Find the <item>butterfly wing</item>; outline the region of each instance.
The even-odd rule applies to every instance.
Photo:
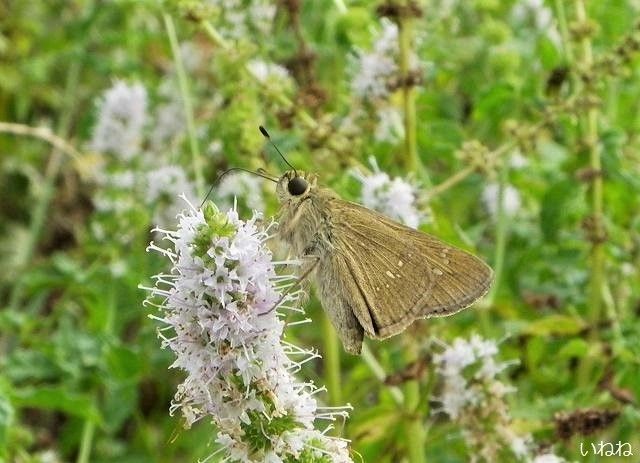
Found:
[[[332,259],[334,268],[327,270],[336,274],[335,278],[344,281],[356,302],[351,308],[360,324],[369,337],[382,339],[401,332],[416,319],[453,314],[467,307],[487,292],[492,280],[492,269],[482,261],[469,253],[447,244],[434,237],[405,226],[360,205],[335,198],[332,205],[332,226],[335,243]]]

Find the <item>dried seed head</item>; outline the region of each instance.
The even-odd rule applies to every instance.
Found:
[[[558,413],[554,416],[554,420],[556,429],[556,435],[561,439],[568,439],[575,435],[580,435],[584,436],[591,435],[608,427],[616,420],[620,413],[618,411],[608,410],[583,409],[567,413],[565,412]]]

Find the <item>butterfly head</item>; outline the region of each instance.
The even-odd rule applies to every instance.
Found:
[[[276,191],[278,198],[281,203],[288,201],[293,201],[300,200],[307,196],[312,188],[316,187],[317,179],[316,174],[300,171],[289,170],[280,177],[277,184]]]

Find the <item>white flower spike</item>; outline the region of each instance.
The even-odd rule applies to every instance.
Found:
[[[352,174],[362,183],[361,202],[364,206],[377,211],[399,221],[412,228],[416,228],[428,218],[418,210],[417,205],[418,188],[399,177],[391,179],[387,173],[380,171],[374,158],[370,157],[370,163],[373,169],[373,174],[365,175],[359,172]]]
[[[269,231],[258,226],[256,213],[249,221],[241,221],[234,209],[223,214],[209,201],[202,210],[193,208],[179,216],[177,231],[158,230],[172,243],[167,250],[152,244],[148,248],[168,257],[173,267],[169,275],[157,275],[147,303],[158,307],[160,315],[154,317],[165,325],[159,331],[163,347],[168,347],[177,355],[173,366],[184,370],[188,375],[177,391],[171,411],[180,410],[188,426],[203,418],[212,419],[219,431],[216,440],[226,454],[224,461],[259,462],[351,462],[346,440],[332,437],[314,427],[315,420],[345,418],[347,408],[322,410],[318,406],[314,395],[321,390],[311,383],[299,382],[293,375],[302,363],[315,354],[295,347],[281,340],[284,324],[274,306],[280,300],[282,288],[293,281],[293,276],[276,275],[275,264],[265,242]],[[290,293],[279,303],[277,309],[284,309],[298,298],[299,293]],[[302,354],[298,363],[289,357]]]

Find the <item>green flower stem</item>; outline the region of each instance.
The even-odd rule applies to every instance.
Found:
[[[492,305],[500,286],[503,272],[506,246],[508,231],[508,219],[505,210],[505,193],[509,169],[508,164],[504,162],[499,172],[498,201],[496,232],[496,245],[493,263],[494,275],[494,279],[492,287],[488,297],[487,296],[488,305]],[[482,309],[481,314],[482,324],[484,329],[488,329],[487,310]]]
[[[453,187],[459,183],[464,180],[477,170],[475,166],[468,166],[457,172],[442,182],[436,185],[428,191],[429,200],[439,195]]]
[[[224,39],[213,26],[208,20],[202,20],[201,24],[203,28],[213,42],[215,44],[226,52],[231,51],[231,44]]]
[[[420,389],[420,384],[418,380],[414,379],[406,382],[404,387],[405,399],[405,423],[406,435],[411,437],[407,442],[408,443],[407,454],[410,463],[423,463],[426,461],[424,453],[426,438],[426,431],[423,424],[422,415],[420,408],[420,400],[421,396]],[[413,338],[406,346],[405,361],[407,365],[418,360],[419,356],[418,346]]]
[[[316,128],[318,124],[313,117],[293,102],[283,93],[266,86],[255,77],[245,65],[244,70],[262,87],[266,94],[272,98],[278,103],[287,108],[293,109],[296,115],[301,122],[310,129]],[[211,40],[225,52],[232,52],[232,47],[217,31],[209,21],[202,20],[200,24]]]
[[[323,331],[324,347],[325,383],[328,389],[329,397],[330,406],[338,406],[342,404],[341,378],[340,361],[340,344],[336,332],[327,316],[323,316],[322,331]]]
[[[344,0],[334,0],[334,3],[337,9],[340,14],[344,14],[348,11],[347,7],[344,2]]]
[[[478,170],[478,166],[472,165],[464,168],[442,182],[429,189],[428,194],[429,200],[443,193],[456,185]],[[488,157],[497,158],[501,157],[515,148],[519,143],[517,139],[512,139],[497,148],[488,154]],[[530,128],[532,133],[536,133],[553,120],[553,118],[538,122]],[[574,97],[565,102],[565,107],[570,107],[574,101]],[[562,113],[558,113],[553,117],[557,117]]]
[[[362,346],[361,356],[363,361],[364,361],[379,381],[380,380],[383,384],[387,376],[386,373],[369,348],[367,343],[365,341]],[[397,386],[389,386],[388,389],[393,399],[398,405],[402,405],[405,399],[402,391]]]
[[[95,421],[92,419],[85,420],[82,432],[81,441],[76,463],[88,463],[90,460],[90,456],[94,434],[95,434]]]
[[[407,15],[401,15],[398,21],[400,58],[400,72],[402,83],[402,94],[404,117],[404,150],[402,164],[406,170],[416,172],[420,166],[417,149],[415,89],[410,83],[410,62],[412,50],[412,38],[413,18]],[[420,403],[420,383],[416,380],[408,380],[404,387],[404,403],[406,435],[411,437],[407,452],[410,463],[425,463],[424,451],[426,436],[419,407]],[[406,365],[416,361],[419,355],[418,348],[414,341],[407,346],[405,358]],[[427,180],[426,172],[421,172]]]
[[[625,341],[620,322],[620,317],[618,316],[619,308],[618,308],[610,286],[605,282],[602,289],[602,296],[607,315],[607,317],[611,323],[613,336],[618,346],[623,346]]]
[[[400,51],[400,76],[402,83],[402,105],[404,113],[404,150],[401,163],[408,172],[416,172],[420,167],[420,161],[418,157],[418,152],[416,128],[416,105],[415,88],[410,83],[411,72],[410,65],[412,49],[413,29],[413,18],[402,14],[398,20],[398,35]],[[404,387],[404,396],[405,426],[408,443],[407,454],[410,463],[421,463],[425,461],[424,450],[426,435],[419,409],[420,403],[420,383],[416,380],[409,380]],[[405,361],[407,365],[418,359],[418,346],[412,340],[407,349]],[[429,183],[427,173],[421,170],[421,175]]]
[[[398,21],[399,35],[400,61],[400,73],[403,84],[402,87],[402,93],[404,117],[404,128],[405,134],[403,159],[402,164],[406,170],[415,172],[419,166],[419,160],[417,150],[416,123],[415,90],[413,85],[409,85],[410,69],[410,60],[412,49],[412,25],[413,19],[403,15]]]
[[[8,133],[21,136],[29,136],[38,138],[50,144],[56,149],[69,156],[72,160],[77,161],[82,157],[81,153],[72,145],[67,141],[51,132],[51,130],[47,127],[32,127],[27,125],[7,122],[0,122],[0,133]]]
[[[187,125],[188,134],[192,159],[192,167],[194,172],[197,192],[199,196],[203,197],[205,193],[205,183],[203,173],[204,166],[198,143],[193,113],[193,109],[187,76],[185,71],[178,41],[172,18],[167,14],[163,14],[164,21],[171,48],[179,84]]]
[[[557,21],[562,39],[562,45],[567,65],[572,66],[574,62],[569,32],[568,23],[566,18],[566,14],[564,6],[565,0],[555,0],[556,19]]]
[[[596,238],[592,240],[590,262],[590,278],[589,285],[588,306],[592,340],[596,342],[598,335],[597,330],[601,317],[603,297],[602,293],[605,282],[604,275],[605,257],[603,240],[599,238],[604,236],[603,223],[603,184],[601,175],[593,175],[590,186],[592,227],[591,233]],[[584,126],[584,138],[588,147],[589,165],[593,172],[601,172],[601,161],[598,134],[598,108],[592,107],[586,111]],[[593,54],[590,34],[584,34],[579,42],[581,67],[588,70],[593,66]],[[588,355],[584,357],[579,372],[579,378],[581,385],[589,384],[593,358]],[[577,24],[586,24],[588,20],[584,0],[573,0]],[[587,93],[590,88],[586,88]]]

